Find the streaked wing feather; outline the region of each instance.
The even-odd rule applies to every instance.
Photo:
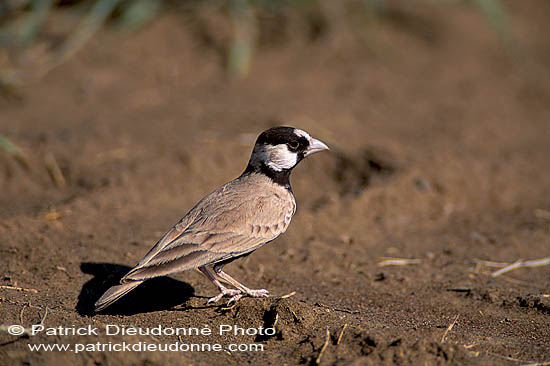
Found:
[[[166,233],[163,236],[149,251],[139,262],[136,266],[140,266],[145,264],[158,253],[174,242],[178,242],[178,238],[183,234],[194,218],[193,211],[191,211],[184,217]]]
[[[217,254],[202,250],[197,250],[186,255],[175,259],[171,261],[156,265],[148,264],[141,267],[137,267],[130,272],[120,281],[123,282],[145,280],[150,278],[167,275],[198,267],[204,265],[204,262],[209,262],[213,260]]]

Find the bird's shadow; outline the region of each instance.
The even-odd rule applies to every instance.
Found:
[[[119,315],[130,315],[170,309],[177,305],[185,304],[194,294],[194,290],[192,286],[185,282],[166,277],[160,277],[146,281],[135,289],[101,312],[102,314]],[[81,316],[94,315],[94,304],[106,290],[115,285],[119,284],[120,279],[129,271],[131,267],[107,263],[95,263],[85,262],[80,264],[82,272],[95,276],[84,284],[79,295],[76,310]]]

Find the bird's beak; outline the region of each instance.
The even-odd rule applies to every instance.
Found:
[[[326,150],[329,150],[329,148],[326,144],[321,141],[314,138],[312,138],[310,145],[307,149],[306,152],[306,156],[312,155],[312,154]]]

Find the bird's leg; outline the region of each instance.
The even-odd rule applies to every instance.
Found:
[[[251,289],[245,286],[221,270],[221,267],[214,266],[215,273],[221,278],[241,291],[241,292],[235,295],[229,300],[228,304],[237,301],[245,295],[252,297],[266,297],[269,295],[269,291],[265,289]]]
[[[218,295],[209,299],[207,303],[215,302],[219,301],[222,297],[226,296],[230,296],[233,298],[241,294],[243,290],[239,289],[229,289],[222,284],[205,266],[203,266],[198,268],[213,284],[217,286],[220,291]]]

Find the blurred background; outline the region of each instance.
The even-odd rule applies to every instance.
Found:
[[[113,177],[109,173],[84,174],[83,169],[96,170],[93,160],[102,155],[102,173],[142,152],[147,157],[166,153],[197,157],[195,150],[185,148],[196,142],[237,143],[249,147],[260,130],[277,123],[297,124],[337,143],[340,149],[372,150],[383,146],[384,154],[414,144],[405,156],[410,160],[420,153],[417,143],[431,155],[459,141],[499,153],[505,141],[532,147],[530,137],[546,145],[548,112],[550,55],[547,35],[550,6],[544,1],[519,2],[495,0],[418,0],[410,1],[364,0],[329,1],[317,0],[103,0],[99,1],[7,0],[0,3],[0,105],[2,109],[0,143],[10,179],[1,181],[8,198],[2,208],[4,212],[38,204],[36,199],[59,199],[72,189],[89,188]],[[26,203],[12,203],[10,193],[19,194],[24,185]],[[351,163],[356,157],[338,157]],[[11,157],[20,164],[12,167]]]
[[[27,301],[38,307],[25,310],[38,321],[47,305],[51,321],[91,322],[83,310],[99,296],[102,289],[82,285],[91,278],[83,264],[134,265],[162,234],[205,194],[242,173],[257,135],[270,125],[285,124],[301,128],[330,145],[331,151],[306,160],[294,171],[292,181],[299,208],[289,232],[229,272],[252,287],[266,286],[276,295],[296,290],[304,320],[323,304],[350,310],[346,319],[335,317],[330,324],[333,334],[347,322],[378,329],[376,344],[404,339],[390,347],[372,349],[429,364],[503,362],[550,360],[548,319],[550,274],[550,0],[84,0],[0,0],[0,244],[3,286],[37,289],[37,293],[6,290],[1,307],[7,319],[17,320]],[[313,323],[292,333],[313,340],[312,350],[292,348],[299,339],[289,335],[276,349],[291,363],[314,362],[325,339],[325,328]],[[125,319],[143,325],[184,318],[190,321],[207,319],[211,311],[170,312],[174,302],[162,301]],[[365,355],[364,332],[344,341],[340,358],[350,362]],[[211,287],[194,273],[178,277],[191,285],[195,294],[210,295]],[[417,339],[428,339],[446,352],[445,361],[440,354],[412,345]],[[534,264],[494,276],[495,271],[521,259]],[[275,353],[243,356],[242,361],[279,360]],[[458,314],[458,325],[442,339],[442,332]],[[203,360],[225,360],[226,355],[205,355]],[[260,302],[246,302],[252,315]],[[337,349],[326,351],[329,363]]]

